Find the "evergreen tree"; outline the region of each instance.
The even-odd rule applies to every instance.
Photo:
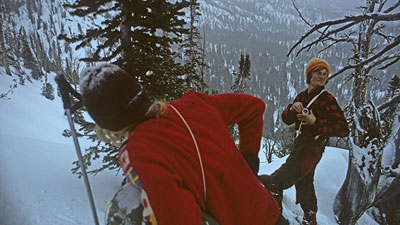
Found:
[[[247,89],[247,83],[250,79],[250,68],[251,64],[250,60],[249,55],[248,53],[245,58],[243,54],[241,54],[239,64],[239,71],[235,71],[234,73],[235,79],[234,83],[231,88],[234,93],[245,93]],[[239,143],[239,133],[237,125],[233,125],[229,127],[229,130],[233,139],[235,143]]]
[[[46,83],[43,83],[42,89],[42,93],[41,94],[45,97],[50,100],[54,100],[55,96],[54,95],[54,89],[52,85],[48,82],[44,82]]]
[[[79,129],[80,135],[85,137],[95,145],[89,147],[85,149],[85,153],[82,157],[85,167],[87,168],[91,166],[92,160],[100,159],[98,158],[102,157],[103,165],[99,168],[94,169],[86,171],[89,173],[96,174],[106,169],[111,170],[115,170],[120,169],[118,159],[119,148],[110,144],[100,141],[97,137],[95,129],[95,124],[91,122],[86,121],[83,116],[83,110],[79,110],[73,115],[74,122],[80,124],[81,128]],[[72,170],[73,173],[78,174],[81,178],[80,165],[79,161],[75,161],[72,163],[76,166]],[[71,137],[71,131],[65,129],[62,136]]]
[[[393,104],[389,106],[382,112],[381,113],[381,117],[383,121],[382,127],[383,129],[383,137],[386,142],[392,132],[391,132],[394,122],[399,114],[398,109],[399,109],[398,104]],[[388,101],[392,99],[394,97],[400,94],[400,79],[396,74],[391,80],[389,83],[386,93],[386,100]]]
[[[8,52],[5,41],[3,29],[4,20],[5,6],[1,1],[0,4],[0,48],[2,61],[1,62],[5,69],[7,74],[11,76],[11,71],[9,67],[8,58],[7,52]]]
[[[81,59],[87,62],[109,61],[117,64],[134,76],[140,82],[147,88],[149,96],[154,99],[173,99],[179,97],[187,88],[182,78],[185,73],[185,68],[179,63],[177,52],[173,51],[172,46],[178,45],[182,44],[182,36],[189,33],[185,27],[186,23],[183,17],[185,14],[183,10],[189,6],[190,2],[184,0],[180,1],[154,0],[150,1],[138,0],[120,0],[116,1],[106,0],[100,1],[82,0],[78,0],[71,4],[64,5],[71,10],[70,13],[75,16],[86,17],[101,15],[108,15],[111,11],[113,16],[109,18],[105,16],[101,26],[96,26],[87,30],[85,34],[79,34],[68,38],[65,34],[58,37],[69,42],[81,42],[76,48],[82,48],[88,46],[92,40],[103,40],[91,57]]]
[[[34,57],[28,42],[29,41],[25,39],[23,40],[22,41],[22,56],[24,60],[24,66],[29,69],[31,69],[32,73],[31,74],[33,79],[39,79],[41,76],[40,70]]]
[[[389,83],[387,92],[386,97],[388,99],[389,99],[400,93],[400,79],[396,74],[391,80]]]
[[[190,20],[189,25],[189,31],[186,39],[182,47],[184,50],[184,64],[186,75],[185,81],[187,86],[189,90],[201,91],[204,92],[207,87],[206,83],[204,81],[204,69],[209,66],[205,63],[205,50],[203,45],[202,48],[200,42],[201,38],[200,32],[198,30],[198,17],[200,16],[199,9],[199,3],[195,0],[190,0],[189,13]]]
[[[115,1],[107,0],[100,1],[84,0],[76,0],[75,3],[65,5],[72,15],[87,18],[98,16],[103,19],[102,26],[97,25],[87,30],[85,34],[80,34],[70,37],[63,34],[58,37],[70,43],[79,42],[77,49],[84,48],[90,53],[88,57],[80,59],[88,63],[95,63],[101,61],[107,61],[119,65],[138,80],[146,89],[151,99],[171,100],[179,97],[186,91],[192,89],[197,90],[199,75],[193,72],[197,66],[198,61],[192,60],[186,62],[180,57],[182,53],[176,52],[182,49],[184,35],[190,35],[189,29],[184,19],[185,15],[184,9],[190,6],[195,1],[141,0],[119,0]],[[100,141],[95,134],[95,124],[84,120],[81,109],[74,115],[74,120],[81,126],[80,135],[84,136],[93,142],[94,146],[87,148],[84,156],[85,166],[90,166],[92,160],[102,157],[103,167],[88,172],[97,173],[105,169],[113,170],[119,168],[117,157],[118,153],[118,148]],[[99,44],[93,52],[93,40],[97,40]],[[76,161],[73,173],[78,173],[79,165]]]
[[[239,63],[239,71],[235,71],[234,74],[235,79],[234,83],[231,88],[233,92],[238,93],[246,93],[248,87],[248,83],[250,80],[250,71],[251,63],[250,58],[248,53],[245,58],[243,54],[241,54],[241,57]]]

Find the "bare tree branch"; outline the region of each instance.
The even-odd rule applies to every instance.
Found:
[[[395,37],[391,35],[387,35],[380,32],[377,32],[377,35],[382,37],[383,38],[388,42],[392,41],[390,40],[394,38]]]
[[[320,52],[321,52],[329,48],[338,43],[345,42],[352,42],[353,40],[354,39],[347,38],[343,38],[339,39],[328,36],[331,34],[326,34],[328,35],[321,35],[322,39],[325,39],[330,40],[334,43],[319,51]],[[311,27],[315,26],[313,25],[307,21],[297,6],[295,2],[295,0],[292,0],[292,2],[293,6],[298,13],[300,18],[301,18],[304,23]],[[316,31],[321,34],[325,33],[325,31],[330,27],[328,26],[325,30],[324,32],[317,30]],[[306,47],[308,52],[312,45],[308,46],[307,46],[303,49],[306,49]],[[350,34],[352,33],[354,32],[350,32]],[[320,39],[317,40],[321,40],[321,37]],[[290,54],[289,52],[288,56]],[[297,55],[298,56],[299,52]],[[345,29],[347,29],[346,27]]]
[[[295,3],[295,0],[292,0],[292,3],[295,9],[298,13],[300,17],[308,26],[312,27],[313,25],[306,20],[303,16],[299,9],[298,8]]]
[[[400,20],[400,13],[386,14],[375,13],[366,14],[355,16],[347,16],[342,19],[333,20],[321,23],[316,25],[309,31],[301,37],[289,51],[287,55],[288,57],[292,53],[294,49],[313,33],[317,31],[322,28],[330,26],[343,24],[345,23],[349,23],[331,31],[304,47],[298,51],[297,56],[302,51],[307,48],[319,42],[324,38],[328,37],[329,35],[334,34],[347,29],[363,21],[371,19],[377,21],[395,21]]]
[[[383,0],[385,1],[381,2],[377,11],[377,12],[381,12],[383,8],[387,1],[388,0]]]
[[[392,6],[385,10],[384,13],[388,13],[391,12],[400,6],[400,0],[398,0],[397,3],[396,3]]]
[[[387,64],[378,68],[380,70],[382,70],[392,65],[397,62],[400,58],[400,54],[395,54],[397,55],[387,55],[379,60],[374,61],[374,63],[368,66],[368,67],[366,71],[368,72],[379,65],[384,63],[389,60],[394,60]]]
[[[383,66],[378,68],[378,69],[382,70],[385,69],[390,66],[400,61],[400,55],[397,55],[393,61]]]
[[[348,65],[337,72],[333,74],[328,78],[331,79],[335,77],[345,71],[351,69],[361,66],[366,65],[371,62],[378,58],[388,51],[400,44],[400,35],[395,38],[395,39],[392,43],[388,45],[379,52],[370,58],[353,65]]]
[[[331,41],[333,42],[329,44],[329,45],[322,49],[317,52],[320,53],[339,43],[344,42],[351,42],[354,40],[350,38],[343,38],[341,39],[335,39]]]
[[[375,62],[368,66],[368,68],[366,70],[367,73],[371,70],[377,66],[390,59],[390,56],[384,56],[386,57],[379,59],[381,60],[376,60]]]
[[[295,43],[295,44],[289,51],[287,55],[288,57],[292,52],[293,50],[309,36],[314,32],[321,28],[325,26],[327,26],[330,24],[326,24],[326,21],[323,26],[318,25],[314,26],[311,30],[301,37],[299,41]],[[321,41],[321,38],[320,38],[316,40],[307,45],[297,52],[296,56],[298,56],[300,52],[309,47],[316,44]],[[360,22],[354,22],[347,25],[333,31],[341,31],[353,26]]]
[[[392,105],[397,104],[400,102],[400,94],[398,94],[398,95],[392,98],[391,100],[384,103],[377,107],[378,109],[378,111],[380,111]]]
[[[318,45],[317,44],[322,41],[329,36],[329,35],[334,34],[347,29],[360,22],[354,22],[352,23],[351,23],[331,31],[324,35],[321,35],[320,38],[319,38],[303,47],[296,53],[296,57],[297,56],[305,49],[309,49],[307,51],[314,45]],[[289,55],[296,46],[295,44],[289,52],[288,55]],[[328,25],[326,29],[328,29],[330,25]],[[303,36],[304,38],[303,40],[307,37]],[[299,41],[298,44],[300,44]]]

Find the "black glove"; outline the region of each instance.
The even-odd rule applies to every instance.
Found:
[[[245,159],[248,165],[256,177],[257,175],[258,177],[259,165],[259,160],[258,155],[243,154],[243,156]]]
[[[258,177],[258,178],[262,184],[270,190],[273,186],[274,187],[273,183],[274,181],[272,176],[270,175],[261,175],[259,176]]]

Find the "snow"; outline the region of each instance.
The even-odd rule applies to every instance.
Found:
[[[33,85],[27,82],[27,86],[20,86],[9,96],[10,100],[0,98],[0,216],[0,225],[49,225],[94,224],[87,195],[84,185],[84,181],[71,173],[72,164],[77,158],[72,139],[61,136],[64,129],[68,128],[68,122],[64,114],[61,99],[57,96],[55,101],[49,101],[40,94],[41,82],[34,81]],[[106,172],[90,178],[96,206],[101,221],[104,216],[104,201],[111,198],[119,187],[121,181],[121,177],[112,172]],[[4,93],[12,82],[10,77],[0,72],[0,93]],[[85,145],[85,140],[80,140],[83,150]]]
[[[63,109],[60,97],[56,96],[54,101],[47,100],[39,93],[42,85],[38,80],[32,83],[27,82],[26,86],[20,86],[6,98],[0,98],[0,225],[83,225],[94,224],[85,186],[83,180],[71,173],[72,164],[77,158],[72,138],[67,138],[61,135],[64,129],[70,128]],[[332,208],[335,196],[343,181],[346,174],[348,154],[346,150],[328,147],[321,161],[316,170],[315,183],[319,210],[317,216],[320,225],[336,224]],[[105,206],[117,191],[120,186],[122,175],[114,172],[107,171],[89,177],[93,193],[97,212],[101,224],[105,224]],[[299,205],[295,205],[295,192],[294,187],[284,191],[284,215],[294,224],[298,224],[295,216],[302,216],[302,211]],[[260,173],[270,174],[283,163],[285,158],[276,160],[269,164],[265,163],[265,156],[262,149],[260,155],[261,160]],[[5,93],[13,82],[11,77],[6,75],[0,66],[0,93]],[[365,214],[357,224],[372,225],[377,224]],[[81,148],[83,149],[90,144],[85,139],[80,139]],[[50,82],[54,85],[54,75],[49,77]]]
[[[104,80],[108,75],[121,69],[117,66],[113,64],[105,63],[101,63],[96,66],[92,67],[88,67],[83,70],[80,75],[80,92],[83,93],[87,91],[85,90],[92,90],[98,87]],[[96,77],[94,79],[94,73]]]
[[[318,205],[317,220],[319,225],[327,225],[336,224],[333,208],[335,197],[345,178],[348,164],[348,151],[346,150],[332,147],[326,147],[325,151],[321,160],[316,169],[314,180],[316,195],[317,195]],[[294,186],[284,191],[283,210],[284,216],[289,220],[291,224],[299,224],[295,217],[302,218],[303,213],[300,205],[295,205],[296,195]],[[259,156],[261,162],[259,174],[270,174],[278,168],[284,161],[287,157],[275,160],[271,163],[267,165],[265,155],[261,149]],[[373,225],[377,224],[374,220],[367,215],[363,215],[356,224],[363,225]]]

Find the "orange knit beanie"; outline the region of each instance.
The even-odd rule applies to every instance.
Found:
[[[305,74],[307,79],[307,77],[308,73],[318,66],[322,66],[326,68],[329,75],[330,71],[330,69],[329,64],[324,60],[319,58],[313,57],[308,63],[305,68]]]

